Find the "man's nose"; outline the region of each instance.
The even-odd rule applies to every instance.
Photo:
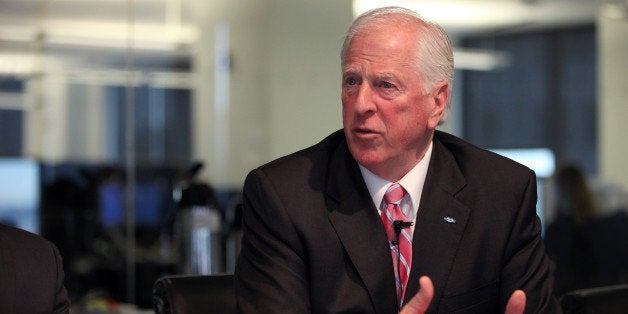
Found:
[[[360,88],[357,95],[354,109],[356,113],[362,115],[371,112],[375,111],[374,99],[373,95],[374,91],[369,84],[363,83],[365,84],[361,84]]]

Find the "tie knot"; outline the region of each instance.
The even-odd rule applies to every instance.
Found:
[[[404,188],[398,183],[393,183],[387,190],[384,195],[384,199],[387,204],[392,204],[399,205],[404,196],[406,192]]]

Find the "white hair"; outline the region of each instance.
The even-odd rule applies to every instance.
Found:
[[[444,81],[448,83],[449,96],[453,86],[454,70],[453,53],[450,40],[446,33],[438,24],[424,20],[419,14],[412,10],[400,7],[383,7],[371,10],[364,13],[357,18],[347,30],[341,52],[341,66],[345,66],[345,60],[347,51],[354,37],[358,34],[367,29],[382,29],[389,26],[393,22],[397,25],[420,25],[417,35],[417,55],[414,61],[419,77],[426,83],[422,89],[425,94],[430,93],[435,86],[440,82]]]

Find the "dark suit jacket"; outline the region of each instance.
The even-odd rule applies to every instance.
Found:
[[[279,159],[252,171],[247,177],[244,187],[243,237],[241,251],[236,268],[236,293],[240,312],[247,313],[397,313],[393,267],[384,228],[356,163],[349,151],[342,131],[338,131],[315,146]],[[535,175],[530,169],[495,154],[482,150],[448,134],[436,131],[432,155],[419,208],[413,239],[413,259],[406,299],[416,295],[420,275],[428,275],[434,283],[435,293],[429,312],[492,313],[503,312],[508,299],[515,289],[523,289],[527,296],[526,312],[535,313],[556,312],[558,304],[552,296],[552,277],[540,234],[540,223],[535,211],[536,195]],[[455,218],[455,223],[445,221],[445,217]]]
[[[0,224],[0,313],[68,313],[70,304],[64,284],[64,275],[61,257],[57,248],[50,242],[41,237],[23,230]]]

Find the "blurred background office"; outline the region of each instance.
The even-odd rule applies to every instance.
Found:
[[[601,199],[595,195],[600,192],[591,189],[591,184],[578,164],[562,163],[556,170],[548,184],[554,199],[553,206],[554,218],[547,224],[544,238],[548,254],[551,259],[556,282],[554,291],[557,296],[579,289],[607,286],[620,283],[625,283],[628,278],[628,244],[628,216],[625,211],[602,212],[600,207]]]
[[[238,248],[239,194],[246,172],[263,163],[316,142],[341,126],[339,52],[345,30],[356,15],[372,7],[393,4],[411,7],[444,27],[454,42],[456,77],[451,109],[442,129],[529,165],[539,174],[539,213],[545,229],[557,216],[553,177],[557,165],[568,161],[578,164],[591,189],[600,216],[625,215],[627,210],[628,169],[626,165],[628,129],[628,3],[618,0],[418,0],[396,1],[341,0],[299,1],[289,0],[0,0],[0,221],[46,236],[60,248],[67,276],[67,286],[75,308],[84,310],[133,306],[138,310],[151,308],[151,287],[156,278],[167,274],[231,272]],[[626,246],[628,239],[619,237],[616,244]],[[617,276],[615,282],[628,282],[628,277]]]

